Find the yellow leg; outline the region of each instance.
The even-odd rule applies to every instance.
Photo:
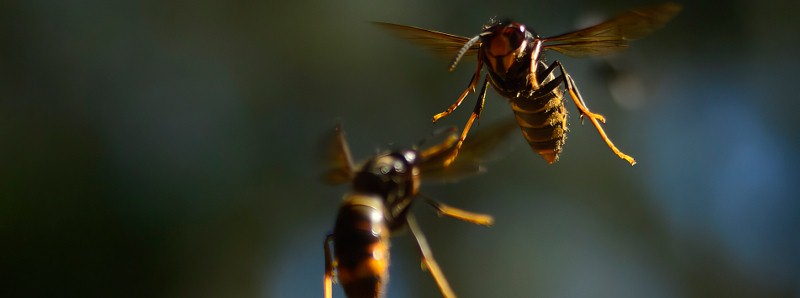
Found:
[[[423,265],[432,275],[443,296],[447,298],[454,298],[456,297],[439,266],[433,257],[432,253],[424,236],[417,225],[413,216],[409,215],[407,218],[407,223],[411,232],[417,243],[422,259]]]
[[[567,89],[571,96],[577,108],[581,114],[581,120],[583,116],[587,116],[609,148],[619,157],[627,161],[632,165],[636,164],[635,159],[618,149],[606,134],[600,124],[600,122],[605,123],[605,119],[602,115],[591,112],[585,104],[571,76],[567,73],[562,65],[557,60],[553,64],[558,64],[564,77],[567,87]]]
[[[479,80],[482,67],[482,61],[479,60],[477,69],[473,77],[468,86],[461,94],[455,103],[450,106],[446,111],[439,113],[433,116],[433,122],[437,122],[440,119],[448,115],[457,109],[466,97],[470,92],[475,92],[475,88],[478,80]]]
[[[487,226],[491,226],[494,220],[492,216],[487,214],[483,214],[475,213],[450,206],[444,204],[440,202],[434,200],[428,197],[424,197],[427,203],[436,209],[439,214],[476,224],[481,225]]]
[[[455,149],[451,154],[451,156],[446,159],[444,163],[445,167],[449,166],[455,159],[457,156],[459,151],[463,144],[472,125],[475,120],[480,118],[480,115],[484,106],[487,88],[489,83],[488,76],[484,81],[484,83],[480,93],[478,96],[479,97],[477,102],[470,117],[467,122],[457,143]]]
[[[333,263],[333,257],[330,251],[330,244],[333,240],[333,235],[328,235],[324,242],[325,262],[324,285],[324,298],[332,298],[332,285]]]
[[[442,154],[447,151],[451,149],[459,139],[453,131],[445,140],[438,144],[432,147],[426,149],[419,154],[420,156],[427,157]]]

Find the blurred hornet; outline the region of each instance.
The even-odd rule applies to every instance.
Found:
[[[423,150],[400,150],[379,154],[365,161],[359,166],[354,166],[342,129],[338,125],[330,144],[328,158],[331,163],[330,168],[325,177],[331,184],[351,183],[351,191],[345,195],[337,217],[333,233],[327,236],[324,242],[325,261],[324,294],[326,298],[332,298],[332,283],[334,271],[346,294],[349,298],[366,297],[383,297],[388,279],[390,235],[407,226],[416,241],[424,267],[430,271],[444,297],[456,297],[433,256],[423,235],[409,211],[414,200],[420,196],[441,215],[447,216],[473,223],[487,226],[492,224],[493,218],[489,215],[472,213],[443,204],[418,193],[421,179],[453,180],[481,172],[480,159],[510,133],[516,125],[510,120],[502,124],[483,131],[464,145],[460,159],[447,168],[443,166],[444,161],[456,148],[458,138],[455,129],[451,129],[442,142]]]
[[[451,72],[463,56],[478,54],[478,66],[468,86],[447,110],[432,117],[434,122],[452,113],[475,88],[480,80],[483,64],[487,65],[487,75],[473,111],[464,128],[452,156],[445,160],[446,165],[454,160],[462,143],[465,139],[474,120],[478,119],[482,110],[489,82],[499,94],[508,99],[521,129],[531,148],[551,164],[557,161],[566,138],[567,124],[567,113],[563,101],[563,92],[560,86],[564,84],[579,112],[582,120],[587,116],[607,145],[616,155],[634,165],[637,161],[618,149],[607,136],[599,123],[606,121],[602,115],[591,112],[584,102],[574,81],[558,60],[548,66],[543,58],[545,50],[553,50],[572,57],[607,54],[625,49],[629,41],[644,37],[665,24],[681,10],[681,5],[673,3],[665,3],[656,6],[629,11],[605,22],[577,31],[550,37],[542,38],[522,24],[510,21],[490,21],[479,35],[469,38],[416,27],[378,22],[380,26],[437,52],[454,58],[450,66]],[[561,73],[556,76],[556,69]]]

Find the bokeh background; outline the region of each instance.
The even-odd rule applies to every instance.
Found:
[[[446,72],[448,61],[394,37],[367,22],[376,20],[415,25],[466,36],[474,35],[491,16],[506,16],[527,24],[543,36],[556,35],[656,1],[216,1],[31,1],[0,1],[0,294],[4,297],[318,297],[322,296],[323,240],[331,228],[345,188],[321,184],[320,140],[338,120],[344,125],[355,157],[364,158],[378,150],[415,143],[439,127],[463,124],[475,100],[471,95],[463,108],[434,126],[429,117],[447,107],[467,83],[476,62],[466,58],[454,73]],[[560,161],[550,166],[528,149],[521,135],[514,134],[504,158],[489,163],[487,174],[456,184],[423,185],[424,193],[461,208],[495,215],[496,225],[488,229],[437,216],[431,209],[419,204],[414,211],[445,273],[459,297],[800,297],[800,201],[798,197],[798,82],[800,23],[794,1],[687,1],[681,14],[660,31],[636,43],[622,55],[578,60],[552,53],[547,58],[561,60],[574,77],[590,108],[608,117],[607,131],[617,145],[640,161],[634,168],[613,155],[589,124],[581,125],[571,104],[570,135]],[[441,297],[429,274],[420,270],[418,254],[408,233],[394,238],[389,297]],[[484,124],[506,119],[513,114],[502,98],[490,90],[482,120]],[[334,297],[344,297],[337,285]]]

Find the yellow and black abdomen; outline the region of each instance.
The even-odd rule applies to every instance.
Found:
[[[566,139],[567,125],[567,112],[563,102],[563,92],[560,86],[562,81],[555,81],[555,77],[552,72],[548,73],[546,64],[540,60],[537,70],[538,89],[534,91],[510,92],[499,92],[507,98],[515,114],[516,119],[530,147],[551,164],[558,160],[558,156],[561,151]],[[517,78],[517,90],[529,90],[533,88],[526,80],[526,88],[519,88],[521,78]]]
[[[388,281],[389,253],[389,231],[384,218],[384,210],[383,203],[380,197],[364,195],[350,195],[340,209],[333,234],[334,256],[338,278],[347,296],[351,298],[370,297],[383,297],[385,287]]]
[[[562,99],[563,94],[561,89],[556,86],[550,90],[540,89],[530,95],[510,98],[510,103],[515,115],[517,121],[523,133],[531,148],[541,156],[549,163],[554,163],[558,158],[566,139],[567,123],[567,112],[563,104]]]
[[[539,61],[537,69],[537,83],[535,87],[529,82],[530,64],[517,63],[512,66],[508,73],[501,75],[493,71],[488,72],[489,79],[496,91],[508,100],[515,114],[516,120],[531,148],[551,164],[556,161],[566,139],[567,123],[567,112],[563,104],[563,92],[560,86],[561,82],[556,78],[543,61]],[[531,57],[527,57],[522,60],[527,60]]]

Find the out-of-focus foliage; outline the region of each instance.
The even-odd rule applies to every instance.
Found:
[[[471,95],[460,110],[434,126],[429,118],[449,105],[468,82],[474,63],[466,59],[453,74],[446,71],[449,62],[384,33],[367,21],[398,22],[469,36],[492,16],[512,17],[546,37],[572,30],[651,1],[388,1],[198,1],[0,1],[0,281],[0,296],[225,297],[314,297],[322,295],[323,239],[331,228],[344,188],[322,185],[319,140],[339,120],[345,125],[356,160],[373,153],[375,149],[412,144],[444,125],[463,125],[475,98]],[[800,64],[800,24],[792,2],[742,0],[690,2],[676,19],[618,56],[577,60],[550,53],[570,70],[590,108],[608,117],[607,132],[619,147],[640,162],[633,168],[613,155],[589,125],[581,125],[571,104],[570,133],[560,162],[550,166],[528,149],[521,135],[515,136],[516,151],[488,165],[488,173],[459,184],[423,185],[424,193],[461,208],[493,214],[498,223],[488,229],[438,217],[422,204],[414,209],[441,266],[459,297],[796,297],[800,289],[800,202],[797,198],[798,139],[796,73]],[[407,234],[394,238],[389,297],[440,297],[429,275],[419,269],[419,259]],[[482,120],[486,123],[512,116],[505,101],[490,90]]]

